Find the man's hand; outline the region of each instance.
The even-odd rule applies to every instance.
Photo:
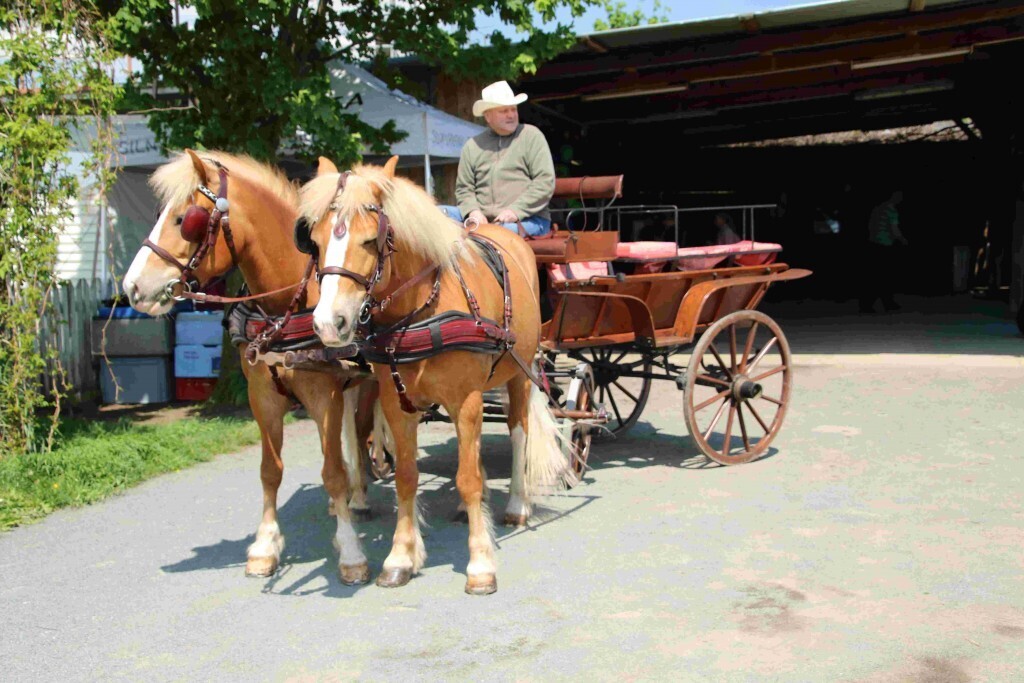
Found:
[[[475,209],[466,217],[465,222],[466,224],[473,223],[477,225],[484,225],[488,222],[485,216],[479,209]]]
[[[510,209],[504,209],[495,216],[495,223],[516,223],[519,219],[518,215]]]

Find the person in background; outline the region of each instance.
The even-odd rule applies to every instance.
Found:
[[[714,224],[716,232],[714,245],[723,245],[734,244],[741,241],[741,237],[737,232],[732,218],[727,213],[721,212],[714,215]]]
[[[874,313],[874,302],[880,299],[886,311],[895,311],[901,307],[894,300],[895,281],[894,276],[898,267],[897,254],[895,248],[897,244],[907,246],[908,242],[901,232],[897,207],[902,201],[902,192],[896,190],[887,199],[873,208],[868,223],[868,234],[867,255],[869,278],[864,282],[859,309],[861,313]]]
[[[474,103],[473,114],[485,118],[489,129],[467,141],[462,149],[456,182],[455,194],[458,206],[440,206],[450,218],[467,223],[496,223],[510,230],[533,236],[545,235],[552,229],[548,205],[554,193],[555,177],[553,160],[546,138],[537,127],[519,122],[517,106],[528,98],[526,94],[514,94],[507,82],[499,81],[484,88],[478,101]]]

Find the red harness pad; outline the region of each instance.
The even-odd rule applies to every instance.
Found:
[[[449,314],[435,317],[407,328],[390,333],[374,335],[361,346],[361,351],[369,361],[381,363],[389,362],[389,351],[393,352],[397,364],[419,361],[450,350],[461,350],[482,353],[498,353],[504,349],[507,335],[503,328],[492,321],[482,320],[478,323],[470,317],[460,313],[449,312]]]
[[[275,338],[275,343],[285,343],[305,340],[316,335],[313,325],[313,312],[292,315],[287,324]],[[246,321],[245,330],[245,336],[250,340],[255,339],[258,334],[272,324],[258,318],[250,318]]]

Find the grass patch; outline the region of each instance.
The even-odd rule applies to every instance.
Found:
[[[127,420],[108,422],[89,420],[69,420],[62,422],[60,439],[51,453],[9,455],[0,462],[0,531],[38,519],[58,508],[90,504],[159,474],[177,470],[259,441],[259,429],[251,418],[229,417],[200,418],[192,417],[165,424],[137,424]]]

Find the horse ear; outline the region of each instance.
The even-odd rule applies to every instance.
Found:
[[[319,162],[317,174],[318,176],[328,174],[337,174],[339,172],[336,166],[332,161],[325,157],[319,157]]]
[[[208,176],[206,167],[204,163],[192,149],[185,149],[185,151],[190,157],[194,167],[200,179],[201,185],[208,185]]]
[[[388,160],[384,166],[384,171],[389,178],[394,178],[396,169],[399,159],[399,155],[394,155]]]

